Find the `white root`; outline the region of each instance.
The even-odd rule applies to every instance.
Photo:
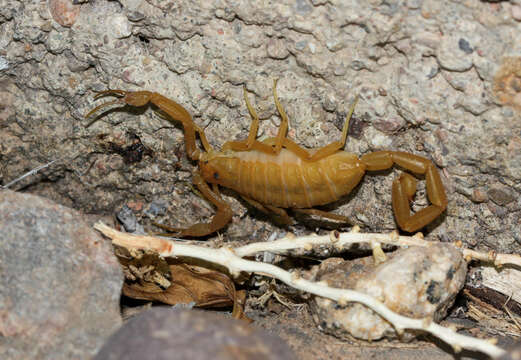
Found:
[[[237,275],[241,272],[249,272],[268,276],[279,280],[297,289],[336,301],[342,304],[350,302],[360,303],[371,309],[392,324],[399,335],[405,330],[417,330],[427,332],[449,344],[457,353],[463,349],[481,352],[493,358],[497,358],[507,353],[502,349],[496,346],[494,339],[484,340],[460,334],[451,329],[442,326],[428,319],[413,319],[398,314],[390,310],[382,303],[370,296],[353,290],[333,288],[321,283],[309,281],[271,264],[246,260],[241,257],[253,255],[258,252],[267,251],[278,253],[298,248],[309,248],[309,246],[333,243],[338,246],[356,243],[371,243],[392,244],[398,246],[429,246],[430,242],[426,241],[420,236],[406,237],[395,234],[363,234],[358,232],[344,233],[335,233],[324,236],[311,235],[297,238],[289,236],[282,239],[270,242],[254,243],[234,249],[224,247],[217,249],[193,245],[189,245],[158,237],[133,235],[117,231],[102,223],[98,223],[93,227],[111,239],[114,245],[130,248],[156,250],[162,257],[188,257],[200,259],[225,266],[232,275]],[[469,250],[462,250],[464,256],[480,260],[491,261],[498,265],[512,264],[521,265],[521,257],[514,255],[501,256],[501,254],[488,255]]]

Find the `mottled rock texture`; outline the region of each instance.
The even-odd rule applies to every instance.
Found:
[[[102,0],[77,2],[71,9],[70,2],[0,0],[0,183],[5,184],[36,166],[58,159],[52,166],[16,184],[14,188],[34,192],[83,211],[111,214],[127,205],[145,225],[151,219],[183,227],[209,217],[214,210],[191,190],[190,179],[194,165],[185,158],[182,128],[171,124],[150,110],[113,111],[89,126],[83,115],[94,106],[93,91],[111,88],[155,90],[177,101],[190,111],[216,149],[229,139],[245,139],[251,122],[241,95],[245,84],[261,118],[260,137],[273,136],[280,121],[271,95],[272,79],[279,78],[278,94],[290,118],[289,136],[305,147],[319,147],[338,139],[347,110],[356,94],[360,95],[345,150],[360,154],[383,149],[408,151],[432,159],[439,168],[450,200],[446,213],[423,231],[434,239],[451,242],[461,240],[468,246],[505,252],[518,252],[521,240],[518,229],[521,209],[521,179],[520,65],[519,0],[498,2],[433,0],[405,1],[214,1]],[[371,231],[389,231],[396,228],[391,209],[391,184],[399,169],[367,176],[350,197],[330,207]],[[225,239],[265,240],[276,226],[269,218],[249,214],[245,205],[231,192],[224,193],[236,213],[232,223],[223,233]],[[413,208],[426,206],[423,186]],[[165,212],[151,211],[156,203],[167,204]]]
[[[372,257],[348,261],[337,258],[326,259],[317,269],[316,280],[325,281],[332,287],[351,289],[371,295],[383,303],[394,312],[411,318],[430,318],[437,322],[443,319],[464,284],[467,271],[467,265],[458,249],[449,244],[436,244],[429,247],[412,247],[394,252],[388,260],[376,266]],[[318,316],[318,323],[326,331],[339,337],[349,339],[349,335],[366,340],[377,340],[383,337],[393,338],[397,336],[393,327],[374,312],[359,304],[350,304],[344,308],[328,299],[316,297],[314,310]]]
[[[205,360],[209,359],[222,360],[236,359],[265,360],[294,360],[293,352],[278,338],[243,321],[234,319],[223,314],[207,312],[198,310],[175,310],[171,308],[164,307],[152,309],[142,313],[129,321],[116,333],[111,337],[97,355],[94,360],[115,360],[119,359],[140,360],[152,357],[156,360]]]
[[[75,211],[38,196],[16,193],[9,190],[0,190],[0,358],[7,360],[30,359],[88,359],[96,353],[106,339],[122,323],[119,311],[119,301],[123,277],[120,267],[112,251],[112,246],[83,221],[83,216]]]

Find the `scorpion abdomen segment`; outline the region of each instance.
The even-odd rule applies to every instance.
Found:
[[[260,203],[282,208],[310,208],[317,205],[323,205],[339,199],[350,192],[359,182],[365,172],[365,165],[360,162],[356,156],[345,152],[341,152],[317,161],[304,161],[289,150],[283,149],[276,156],[255,151],[239,152],[218,156],[212,159],[209,166],[219,174],[217,178],[207,175],[205,177],[207,181],[219,184],[230,188],[247,197],[255,200]]]

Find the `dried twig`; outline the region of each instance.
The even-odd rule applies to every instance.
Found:
[[[13,180],[5,185],[1,186],[1,187],[5,189],[24,179],[25,178],[37,173],[39,171],[45,168],[50,166],[54,163],[62,159],[55,159],[55,160],[39,166],[33,169],[19,177]]]
[[[51,161],[45,164],[39,166],[31,170],[17,178],[4,185],[0,185],[0,188],[6,189],[24,179],[37,173],[41,170],[46,168],[57,162],[65,159],[67,157],[63,157]],[[78,152],[70,157],[71,159],[75,158],[78,154]]]
[[[372,244],[376,243],[393,245],[402,247],[409,246],[421,246],[426,247],[431,246],[434,242],[424,240],[422,234],[418,233],[412,236],[399,236],[397,232],[372,234],[359,232],[359,228],[355,226],[351,232],[345,233],[341,233],[334,231],[327,235],[313,235],[301,236],[297,238],[291,234],[281,239],[270,242],[258,242],[234,249],[235,253],[240,257],[249,256],[259,252],[266,251],[280,254],[286,251],[300,248],[310,250],[314,246],[334,244],[335,247],[341,249],[351,244],[358,243],[365,243]],[[468,249],[461,249],[463,255],[467,261],[473,260],[477,260],[491,263],[495,266],[515,265],[521,268],[521,256],[514,254],[499,254],[492,251],[484,253]],[[461,242],[454,245],[458,248],[462,247]]]
[[[520,331],[521,329],[521,324],[516,316],[514,316],[507,306],[508,302],[511,300],[512,296],[512,294],[511,294],[503,305],[504,310],[505,310],[511,319],[515,324]]]
[[[227,248],[213,249],[200,246],[181,244],[170,240],[149,236],[138,236],[119,232],[101,223],[96,223],[95,228],[111,239],[113,244],[129,248],[152,249],[165,257],[191,257],[215,263],[227,267],[232,275],[238,275],[241,271],[255,273],[275,278],[297,289],[337,301],[341,306],[351,302],[361,303],[374,311],[393,325],[399,335],[406,329],[424,331],[431,334],[452,346],[456,353],[464,349],[479,351],[494,358],[504,355],[505,351],[495,345],[495,339],[483,340],[459,334],[453,330],[436,324],[430,319],[414,319],[399,315],[371,296],[351,290],[330,287],[322,283],[312,282],[299,277],[297,273],[291,273],[271,264],[246,260],[241,257],[260,251],[288,250],[297,247],[310,247],[309,242],[316,242],[325,241],[324,237],[313,236],[302,238],[288,238],[268,243],[256,243],[235,249]],[[350,233],[346,234],[332,233],[331,237],[325,237],[329,242],[333,241],[337,245],[343,242],[369,242],[374,241],[397,244],[403,241],[404,245],[418,245],[414,242],[426,242],[419,237],[401,237],[396,234],[391,235]]]
[[[501,267],[507,265],[513,265],[519,267],[521,270],[521,256],[514,254],[499,254],[494,251],[486,252],[488,253],[478,252],[473,250],[467,249],[463,249],[463,254],[467,260],[472,259],[491,263],[497,267]]]

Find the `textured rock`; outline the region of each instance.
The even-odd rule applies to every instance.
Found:
[[[222,314],[208,312],[196,310],[181,310],[163,307],[158,307],[142,313],[129,321],[116,333],[111,337],[96,356],[94,360],[114,360],[118,359],[135,360],[147,359],[164,360],[174,359],[179,360],[205,360],[209,359],[222,360],[234,359],[265,360],[287,360],[294,359],[293,353],[282,340],[262,330],[257,329],[243,321],[233,319]]]
[[[414,318],[423,318],[428,317],[438,321],[443,318],[464,284],[467,270],[467,265],[459,251],[449,244],[438,244],[427,247],[415,247],[399,250],[391,255],[390,259],[375,267],[372,257],[351,261],[334,258],[326,259],[319,267],[315,278],[320,281],[326,281],[330,286],[355,290],[371,295],[382,302],[390,309],[402,315]],[[352,304],[343,309],[331,300],[316,297],[314,310],[318,316],[320,326],[329,333],[345,338],[349,334],[357,338],[368,340],[377,340],[383,337],[394,338],[396,334],[392,326],[370,310],[359,304]]]
[[[195,166],[185,157],[182,130],[143,108],[135,112],[113,111],[86,128],[85,112],[94,106],[92,90],[111,88],[155,90],[175,100],[190,111],[214,147],[219,148],[226,140],[246,138],[251,121],[241,94],[245,83],[261,119],[259,136],[275,136],[279,121],[271,93],[272,78],[279,78],[278,93],[290,119],[290,137],[303,146],[320,147],[339,138],[343,120],[356,93],[360,96],[345,149],[360,155],[383,148],[411,152],[432,159],[440,168],[450,201],[446,213],[423,231],[433,237],[504,252],[519,252],[519,244],[515,241],[521,208],[519,200],[502,205],[472,195],[477,188],[486,195],[492,186],[500,183],[517,199],[521,198],[521,141],[519,67],[519,23],[514,16],[519,2],[429,0],[393,1],[305,1],[250,2],[197,0],[159,1],[119,0],[76,1],[70,27],[59,25],[49,11],[50,3],[73,3],[69,1],[28,1],[0,0],[0,180],[3,185],[35,167],[60,158],[49,168],[16,184],[16,189],[31,186],[31,191],[86,212],[113,213],[131,202],[142,202],[145,210],[154,202],[168,203],[167,211],[152,220],[182,227],[208,218],[214,211],[190,189],[190,175]],[[366,177],[353,196],[332,206],[335,211],[349,217],[368,230],[389,231],[397,228],[391,210],[391,182],[398,174],[394,171]],[[225,192],[226,200],[232,203],[235,220],[221,233],[226,239],[247,238],[254,241],[268,237],[277,227],[267,218],[246,215],[246,209],[231,193]],[[132,145],[136,134],[154,153],[128,165],[108,142],[116,142],[122,149]],[[136,211],[137,221],[145,223],[152,217],[143,211]],[[419,195],[414,208],[424,207],[426,199]]]
[[[17,193],[7,190],[0,190],[0,267],[0,359],[87,359],[94,355],[104,341],[121,323],[119,312],[119,300],[123,277],[119,264],[113,255],[110,243],[104,240],[83,221],[83,217],[75,211],[36,196]]]

